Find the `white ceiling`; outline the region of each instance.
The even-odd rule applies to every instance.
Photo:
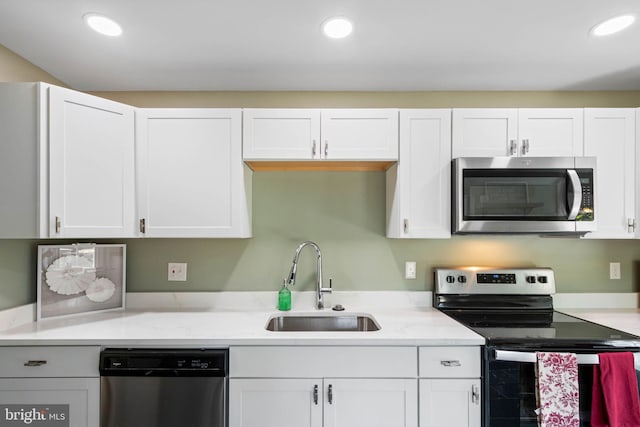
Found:
[[[640,23],[610,38],[594,39],[587,34],[594,24],[621,13],[640,13],[640,0],[631,0],[0,0],[0,43],[76,89],[89,91],[108,90],[358,90],[640,90]],[[125,33],[119,38],[102,37],[88,29],[81,18],[86,12],[101,12],[121,22]],[[345,15],[354,21],[354,33],[346,40],[329,40],[320,33],[321,22],[334,15]]]

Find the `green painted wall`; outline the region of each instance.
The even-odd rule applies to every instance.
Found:
[[[559,292],[636,292],[640,286],[640,241],[584,240],[563,238],[517,237],[456,237],[445,240],[397,240],[385,238],[385,180],[383,172],[258,172],[253,177],[254,235],[252,239],[130,239],[122,241],[128,245],[127,287],[132,291],[177,291],[276,290],[289,269],[294,250],[302,240],[311,239],[319,244],[323,252],[325,278],[333,277],[335,290],[432,290],[431,272],[432,267],[466,264],[505,266],[547,266],[556,269]],[[487,107],[619,107],[640,106],[640,91],[627,92],[426,92],[404,93],[380,92],[158,92],[109,92],[98,95],[143,107],[398,107],[402,108]],[[32,302],[36,299],[36,262],[37,244],[68,243],[67,241],[0,240],[0,309]],[[56,80],[0,46],[0,81],[29,81],[36,76],[45,81]],[[296,290],[313,290],[314,255],[310,248],[302,254]],[[168,261],[188,262],[188,282],[167,282],[166,273]],[[418,275],[417,280],[404,280],[402,276],[404,261],[417,261]],[[617,261],[622,263],[622,280],[608,280],[608,261]]]
[[[512,266],[548,266],[556,271],[559,292],[631,292],[639,290],[640,241],[586,240],[568,238],[514,237],[477,237],[462,236],[444,240],[398,240],[385,238],[385,180],[383,172],[259,172],[254,174],[254,237],[250,239],[127,239],[127,286],[130,291],[201,291],[276,290],[289,270],[294,250],[301,241],[309,239],[319,244],[323,252],[325,279],[332,277],[335,290],[432,290],[431,269],[436,266],[469,265]],[[0,240],[0,309],[35,301],[36,248],[38,243],[61,243],[56,241]],[[296,290],[314,290],[315,257],[312,249],[306,248],[301,256]],[[188,262],[188,279],[187,283],[166,281],[167,265],[169,261]],[[404,261],[417,261],[418,275],[416,280],[403,280]],[[622,263],[622,280],[608,280],[608,261],[617,261]]]

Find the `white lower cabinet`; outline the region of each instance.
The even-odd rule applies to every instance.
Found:
[[[35,421],[50,421],[52,426],[54,421],[67,422],[68,427],[99,427],[99,405],[100,379],[96,378],[0,378],[0,425],[9,425],[12,421],[20,425],[21,416],[32,416]]]
[[[322,380],[314,379],[280,379],[255,379],[239,379],[231,378],[230,382],[229,403],[230,427],[322,427],[322,404],[320,396],[322,384]]]
[[[419,347],[419,389],[420,397],[419,401],[420,427],[479,427],[481,423],[481,363],[480,347],[474,347]]]
[[[389,427],[417,427],[417,385],[415,379],[355,379],[333,378],[297,379],[232,379],[230,381],[230,427]]]
[[[56,347],[38,346],[36,347],[0,347],[0,425],[27,424],[25,417],[32,417],[34,421],[58,421],[62,425],[73,427],[99,427],[100,381],[98,367],[100,347]]]
[[[420,409],[420,427],[435,427],[439,426],[456,427],[479,427],[481,423],[480,388],[480,379],[423,379],[419,380],[420,399],[419,403]]]
[[[417,427],[417,385],[415,379],[324,379],[324,427]]]
[[[418,398],[416,349],[409,347],[230,347],[229,414],[229,427],[418,427]]]

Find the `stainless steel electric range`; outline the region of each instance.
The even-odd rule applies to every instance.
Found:
[[[537,426],[535,384],[535,351],[570,352],[578,354],[579,374],[581,427],[591,427],[591,395],[593,364],[598,362],[598,354],[603,352],[630,351],[636,355],[636,376],[640,365],[640,337],[567,315],[554,310],[552,296],[555,292],[555,279],[553,270],[544,268],[499,269],[475,268],[435,269],[434,306],[484,337],[486,342],[483,351],[482,371],[483,391],[483,427],[512,427]]]

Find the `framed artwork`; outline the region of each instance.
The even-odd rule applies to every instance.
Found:
[[[37,321],[49,318],[124,309],[125,299],[126,244],[73,244],[71,245],[38,245],[37,293]]]

